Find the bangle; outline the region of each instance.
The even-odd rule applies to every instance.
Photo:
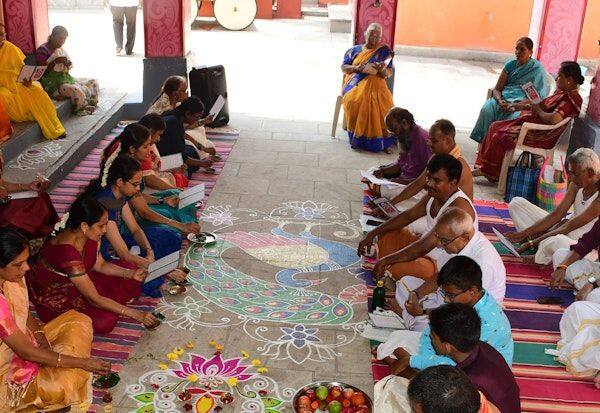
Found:
[[[557,270],[561,269],[566,270],[568,267],[568,265],[562,264],[560,265],[558,265],[556,269]]]
[[[535,246],[532,240],[530,238],[528,241],[528,244],[530,248],[534,248]]]
[[[126,315],[125,314],[125,310],[126,312],[127,307],[124,306],[121,311],[120,314],[122,316]]]
[[[34,335],[40,333],[44,335],[45,335],[44,331],[42,330],[37,330],[33,332]]]
[[[56,367],[60,367],[61,363],[61,357],[62,357],[61,353],[57,353],[58,356],[57,357]]]

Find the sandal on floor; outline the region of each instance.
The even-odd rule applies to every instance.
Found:
[[[204,173],[209,174],[215,174],[216,172],[217,171],[213,168],[211,167],[207,167],[205,168],[204,169]]]

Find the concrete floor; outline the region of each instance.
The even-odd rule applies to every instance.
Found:
[[[247,396],[247,392],[262,389],[288,407],[293,391],[313,380],[334,379],[351,383],[372,394],[368,341],[357,335],[366,316],[364,281],[356,277],[359,263],[354,251],[360,238],[357,218],[361,211],[360,169],[391,162],[397,156],[351,151],[341,128],[335,140],[329,136],[333,106],[341,85],[340,60],[349,43],[347,34],[329,34],[326,20],[313,19],[301,21],[258,21],[246,32],[227,32],[216,28],[192,31],[192,42],[197,64],[222,64],[226,66],[232,126],[240,130],[239,139],[210,198],[203,219],[203,229],[217,231],[225,241],[208,250],[191,250],[188,255],[192,284],[185,296],[164,298],[159,308],[168,318],[158,330],[144,334],[121,374],[121,383],[113,392],[116,411],[135,411],[143,406],[144,393],[153,392],[154,387],[176,382],[171,363],[165,372],[157,366],[176,345],[184,347],[183,361],[193,352],[207,359],[213,357],[214,347],[208,346],[211,339],[223,345],[222,359],[235,359],[245,350],[269,369],[263,376],[253,367],[246,368],[252,377],[237,386],[246,396],[235,393],[236,402],[224,411],[264,411],[268,402]],[[467,137],[487,91],[497,78],[501,65],[396,56],[395,104],[409,108],[424,128],[442,116],[454,121],[459,130],[457,139],[467,160],[473,161],[477,145]],[[72,33],[66,46],[76,66],[77,74],[99,78],[102,85],[135,93],[141,89],[141,54],[143,41],[140,24],[135,57],[114,57],[110,16],[98,13],[51,12],[51,24],[65,24]],[[264,316],[267,306],[294,303],[302,297],[307,305],[293,311],[301,318],[293,322],[286,321],[284,313]],[[183,411],[181,402],[171,399],[175,396],[161,393],[149,402],[158,411]],[[200,371],[200,383],[225,389],[227,374],[220,368],[212,372]],[[477,180],[475,197],[495,199],[495,187]],[[256,305],[243,307],[240,301],[245,293],[258,294]],[[330,318],[311,319],[322,306]],[[90,27],[94,27],[94,43],[88,43]],[[194,343],[194,349],[185,349],[187,341]],[[249,365],[249,359],[234,362]],[[260,301],[272,296],[274,300]]]

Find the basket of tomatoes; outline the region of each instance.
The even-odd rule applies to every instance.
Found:
[[[354,386],[338,382],[327,382],[323,381],[309,384],[298,390],[293,399],[293,404],[294,412],[299,413],[372,413],[372,402],[369,396]]]

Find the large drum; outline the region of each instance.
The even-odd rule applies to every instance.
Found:
[[[214,0],[214,14],[217,21],[220,25],[229,30],[243,30],[252,24],[257,14],[257,5],[256,0]]]

